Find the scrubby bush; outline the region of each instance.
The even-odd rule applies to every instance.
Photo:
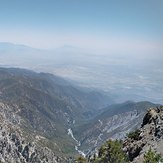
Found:
[[[144,155],[144,159],[143,163],[163,163],[163,160],[160,155],[155,152],[151,150],[151,147]]]
[[[85,158],[81,156],[76,159],[76,163],[88,163],[86,158]]]
[[[137,130],[131,132],[127,134],[127,137],[132,139],[135,140],[139,140],[140,138],[140,130],[137,129]]]
[[[118,140],[113,141],[111,140],[108,141],[102,146],[101,147],[99,150],[98,162],[103,163],[101,162],[114,163],[127,163],[128,161],[126,154],[123,152],[122,147],[122,142]]]
[[[96,163],[128,163],[128,159],[126,154],[125,153],[124,151],[123,153],[122,146],[122,142],[118,140],[112,141],[114,140],[109,140],[103,145],[102,145],[98,152],[98,156],[96,158],[95,156],[91,159],[89,159],[89,161],[82,157],[79,157],[76,161],[76,163],[89,163],[87,162]]]

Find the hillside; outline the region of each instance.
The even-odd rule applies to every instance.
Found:
[[[136,140],[133,136],[133,138],[128,138],[124,141],[123,145],[124,147],[124,151],[128,154],[129,158],[129,160],[135,163],[139,163],[143,162],[144,158],[144,154],[151,149],[153,151],[161,155],[162,159],[163,157],[163,106],[159,106],[161,107],[154,108],[150,108],[145,115],[143,119],[141,127],[139,130],[138,138]]]
[[[77,159],[77,163],[105,163],[103,162],[112,163],[130,163],[128,162],[137,163],[159,163],[163,162],[163,106],[157,106],[159,107],[155,107],[149,108],[144,117],[142,121],[141,127],[129,133],[124,140],[118,140],[110,139],[105,142],[93,155],[90,155],[85,158],[80,157]]]
[[[73,127],[92,117],[96,116],[100,111],[101,107],[102,108],[113,101],[108,97],[98,92],[92,91],[87,91],[79,89],[73,86],[68,82],[61,78],[50,74],[40,73],[36,73],[32,71],[21,69],[8,69],[0,68],[0,102],[8,108],[11,108],[10,112],[15,115],[18,115],[22,120],[19,125],[24,131],[24,129],[31,133],[37,133],[37,134],[47,138],[49,147],[53,150],[58,151],[58,153],[72,153],[75,151],[74,148],[75,143],[68,134],[68,129]]]
[[[1,123],[1,132],[2,144],[8,144],[7,146],[13,145],[13,151],[11,156],[7,154],[8,148],[3,148],[1,159],[5,161],[5,156],[8,155],[7,159],[13,159],[19,156],[23,157],[23,159],[27,159],[22,156],[22,151],[18,151],[18,155],[16,152],[18,149],[19,145],[14,145],[11,135],[15,134],[21,145],[25,141],[28,149],[29,147],[33,152],[29,152],[28,159],[32,159],[31,155],[36,149],[36,159],[42,159],[42,155],[49,155],[49,161],[51,156],[57,160],[62,162],[79,154],[87,156],[97,150],[108,138],[119,139],[124,139],[127,132],[128,133],[141,125],[142,120],[147,108],[155,106],[155,104],[148,102],[133,102],[129,101],[121,104],[113,104],[113,99],[100,92],[86,88],[80,88],[61,78],[60,77],[45,73],[37,73],[29,70],[10,68],[0,68],[0,95]],[[47,154],[44,148],[49,149]],[[30,147],[31,142],[34,146]],[[19,157],[17,161],[21,161]],[[41,151],[39,153],[38,147]],[[4,134],[4,130],[7,132]],[[38,154],[42,151],[42,154]]]
[[[148,102],[137,102],[137,103],[129,101],[121,104],[115,104],[108,107],[104,109],[105,111],[87,123],[77,128],[76,132],[74,132],[76,136],[77,136],[81,143],[81,149],[88,155],[94,151],[101,145],[109,138],[118,139],[124,139],[127,133],[134,130],[135,129],[141,125],[142,121],[143,118],[146,112],[146,111],[149,107],[156,106],[155,104]]]
[[[19,115],[15,114],[12,110],[13,108],[5,104],[1,103],[0,104],[0,162],[5,163],[16,163],[14,162],[21,163],[28,163],[26,162],[35,163],[43,163],[41,162],[48,163],[56,163],[61,162],[59,163],[65,162],[65,158],[61,157],[60,158],[58,153],[53,151],[49,148],[47,147],[46,142],[47,144],[47,140],[46,138],[35,133],[30,132],[24,128],[23,128],[19,125],[24,123],[24,121]]]

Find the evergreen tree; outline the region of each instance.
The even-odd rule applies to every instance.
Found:
[[[99,150],[98,162],[115,163],[127,163],[128,161],[126,154],[123,152],[122,147],[122,142],[118,140],[113,141],[111,140],[110,140],[106,142]]]

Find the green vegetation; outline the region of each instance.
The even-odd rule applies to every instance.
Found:
[[[116,163],[126,163],[128,160],[126,155],[122,150],[122,142],[118,140],[113,141],[111,140],[107,141],[99,150],[99,154],[98,158],[99,162]]]
[[[112,141],[114,140],[108,140],[104,145],[103,144],[99,150],[98,156],[96,157],[94,156],[92,160],[91,158],[88,162],[97,163],[127,163],[128,161],[127,155],[123,152],[122,147],[122,142],[118,140]],[[87,161],[85,158],[80,157],[77,159],[77,163],[87,163]]]
[[[140,129],[139,131],[138,129],[134,131],[127,134],[127,137],[132,139],[135,140],[139,140],[140,138]]]
[[[88,163],[86,158],[85,158],[81,156],[77,158],[76,163]]]
[[[155,152],[151,150],[151,147],[144,155],[144,159],[143,163],[162,163],[163,161],[163,160],[160,155]]]

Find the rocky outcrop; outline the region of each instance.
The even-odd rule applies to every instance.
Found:
[[[79,128],[76,135],[78,140],[80,140],[81,144],[80,148],[86,155],[90,155],[96,151],[107,139],[120,139],[124,140],[127,133],[136,129],[140,127],[143,120],[144,115],[146,114],[146,110],[151,107],[155,106],[156,105],[148,102],[139,102],[135,103],[129,101],[122,104],[119,104],[108,107],[108,109],[93,120],[91,123],[85,124]]]
[[[163,106],[161,106],[154,108],[150,108],[147,112],[144,117],[143,122],[139,131],[140,131],[138,137],[140,138],[136,140],[134,137],[130,137],[125,140],[123,144],[124,148],[123,148],[124,150],[128,155],[130,161],[132,162],[139,163],[143,162],[144,153],[150,149],[150,148],[154,151],[163,156]]]
[[[1,108],[1,103],[6,105],[7,107],[3,109],[0,108],[5,115],[7,119],[14,124],[16,124],[27,131],[27,130],[46,138],[48,147],[58,155],[64,156],[62,155],[71,156],[78,152],[74,149],[76,142],[72,140],[71,136],[67,135],[67,130],[70,128],[75,128],[84,122],[89,120],[101,112],[103,107],[107,106],[111,102],[109,97],[105,94],[94,91],[88,89],[80,88],[61,78],[50,74],[44,73],[38,73],[28,70],[13,68],[0,68],[0,106]]]
[[[38,141],[38,135],[37,137],[33,134],[32,136],[29,131],[27,132],[20,127],[19,124],[19,120],[21,120],[18,116],[13,113],[11,115],[10,111],[10,107],[6,104],[0,103],[0,161],[4,163],[53,163],[64,162],[64,159],[55,155],[56,154],[49,149],[49,148],[44,145],[40,145],[42,144]]]

